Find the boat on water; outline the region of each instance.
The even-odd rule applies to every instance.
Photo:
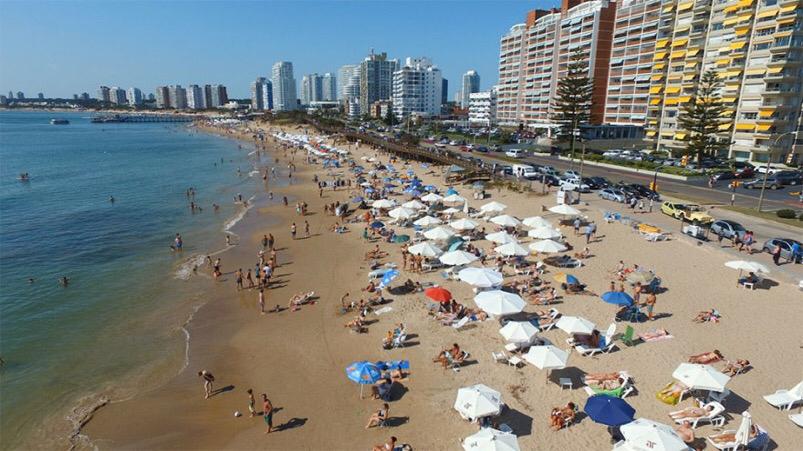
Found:
[[[59,119],[53,118],[55,119],[51,119],[50,122],[53,125],[66,125],[70,123],[69,120],[65,119]]]

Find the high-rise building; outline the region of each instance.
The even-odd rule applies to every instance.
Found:
[[[265,102],[264,89],[264,85],[266,81],[266,77],[258,77],[255,81],[251,83],[250,89],[251,95],[251,109],[254,111],[262,111],[266,109]]]
[[[14,97],[14,95],[12,91],[9,91],[8,93],[8,97],[6,98],[10,99],[13,99]]]
[[[441,71],[427,58],[413,58],[407,57],[404,66],[394,72],[392,85],[393,89],[392,102],[394,114],[399,118],[411,115],[438,116],[441,110],[442,90],[442,82]]]
[[[392,87],[393,73],[396,71],[398,64],[397,60],[389,60],[386,53],[376,54],[372,51],[360,65],[360,110],[363,112],[368,112],[372,104],[380,100],[390,100],[392,93]]]
[[[117,87],[113,87],[109,89],[109,96],[111,104],[119,105],[123,105],[127,104],[126,92],[124,89]]]
[[[19,100],[25,100],[25,96],[23,92],[22,91],[18,91],[16,94],[16,98]]]
[[[448,102],[448,80],[444,78],[442,78],[442,87],[441,92],[442,94],[441,105],[446,105]]]
[[[9,99],[8,97],[4,95],[0,95],[0,104],[5,105],[6,105],[9,103]]]
[[[205,98],[204,89],[195,84],[191,84],[186,88],[187,106],[190,109],[197,110],[201,110],[206,109],[206,105]]]
[[[205,84],[203,89],[204,91],[204,104],[206,108],[214,108],[213,104],[212,103],[212,86],[209,84]]]
[[[45,98],[43,93],[41,92],[40,91],[37,95],[37,98],[40,100],[44,100],[44,98]]]
[[[266,79],[262,85],[262,89],[263,93],[262,95],[263,101],[263,105],[265,110],[273,110],[274,106],[273,101],[273,95],[272,82],[270,79]]]
[[[86,92],[84,92],[80,95],[80,99],[84,101],[89,101],[90,99],[90,95]]]
[[[177,109],[181,110],[187,108],[187,99],[186,90],[180,85],[169,85],[168,87],[169,95],[171,103],[171,107]]]
[[[496,123],[496,89],[490,89],[492,90],[470,94],[469,113],[469,123],[472,125],[484,126],[488,127]]]
[[[298,105],[296,93],[296,82],[293,73],[293,69],[292,62],[281,61],[275,63],[272,68],[273,101],[275,111],[291,111],[296,109]]]
[[[224,106],[228,101],[227,90],[225,86],[219,84],[215,84],[210,86],[211,95],[210,96],[210,102],[207,107],[210,108],[220,108]]]
[[[313,102],[323,101],[323,77],[316,73],[303,75],[301,86],[301,101],[302,105],[309,105]]]
[[[338,100],[346,98],[345,88],[349,82],[351,78],[354,73],[355,69],[359,67],[358,65],[345,65],[340,67],[337,74],[337,98]]]
[[[79,100],[79,98],[78,94],[73,94],[73,100],[75,101]],[[3,97],[5,97],[4,95]]]
[[[141,105],[143,102],[143,98],[141,90],[135,87],[128,88],[128,103],[133,106],[137,105]]]
[[[100,86],[98,89],[98,101],[102,102],[103,103],[108,103],[111,101],[110,96],[110,91],[109,87],[105,86]]]
[[[171,108],[172,105],[170,96],[170,92],[167,86],[157,86],[155,90],[156,104],[157,108],[166,109]]]
[[[360,65],[353,66],[352,72],[343,88],[343,97],[345,100],[356,99],[359,103],[360,93]]]
[[[322,77],[322,101],[338,101],[337,81],[337,77],[332,73],[325,73]]]
[[[461,103],[461,107],[468,108],[470,99],[470,94],[479,92],[480,88],[480,75],[474,70],[470,70],[462,76],[462,83],[461,92],[462,96]]]

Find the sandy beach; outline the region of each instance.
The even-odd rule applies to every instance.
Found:
[[[796,385],[803,377],[803,296],[791,282],[779,279],[770,289],[747,290],[736,285],[738,272],[723,265],[734,256],[681,237],[652,243],[619,222],[606,223],[601,215],[612,204],[588,195],[578,209],[598,225],[597,239],[588,245],[591,255],[580,268],[564,269],[549,267],[543,278],[550,281],[557,272],[570,272],[598,295],[607,290],[619,260],[655,271],[666,290],[657,295],[656,322],[616,323],[617,336],[631,324],[637,334],[663,328],[675,338],[629,346],[617,341],[618,350],[588,358],[572,352],[566,369],[553,371],[551,376],[527,363],[521,369],[493,361],[492,354],[505,346],[498,319],[471,323],[459,330],[441,324],[428,315],[428,301],[422,293],[387,294],[389,312],[368,315],[367,333],[356,334],[344,326],[355,314],[340,314],[340,299],[347,291],[353,301],[368,297],[361,290],[368,282],[369,263],[363,256],[377,244],[390,255],[380,261],[402,265],[400,244],[366,242],[362,237],[363,224],[348,224],[349,232],[340,234],[330,231],[337,218],[323,211],[325,203],[347,202],[356,191],[345,188],[324,190],[322,198],[313,179],[352,178],[347,168],[325,169],[319,164],[307,164],[301,150],[293,156],[271,141],[266,151],[278,158],[276,178],[287,180],[290,161],[296,166],[290,185],[275,187],[272,176],[253,207],[231,231],[240,237],[236,245],[220,255],[224,274],[188,327],[190,335],[189,366],[166,385],[144,389],[141,396],[122,402],[113,402],[97,411],[81,432],[99,449],[185,449],[368,450],[392,436],[418,450],[461,449],[460,440],[478,431],[478,426],[462,419],[452,407],[459,387],[482,383],[499,391],[507,407],[498,420],[512,427],[522,449],[610,450],[608,430],[587,417],[558,432],[548,429],[551,409],[573,401],[582,408],[588,396],[580,380],[586,373],[626,371],[634,377],[635,392],[625,399],[640,416],[672,425],[668,413],[693,405],[689,398],[672,407],[657,400],[655,394],[673,380],[672,371],[689,356],[718,349],[729,360],[748,359],[752,367],[727,383],[732,394],[723,402],[727,412],[724,429],[736,429],[746,409],[779,449],[798,449],[802,431],[782,412],[765,402],[762,396]],[[364,429],[370,415],[381,407],[381,401],[360,398],[359,386],[347,379],[343,369],[354,361],[404,359],[411,362],[411,373],[395,387],[386,427]],[[260,315],[256,290],[235,290],[234,270],[253,268],[263,234],[275,236],[279,265],[266,292],[266,305],[286,307],[292,294],[314,290],[317,300],[296,310]],[[470,186],[455,186],[475,209],[492,200],[508,205],[504,213],[520,218],[541,215],[557,224],[559,216],[541,210],[554,204],[554,197],[492,189],[487,200],[472,200]],[[583,316],[604,332],[615,316],[616,307],[600,301],[599,296],[565,294],[552,307],[564,315]],[[448,289],[459,303],[475,308],[471,285],[442,278],[440,270],[414,274],[403,270],[392,286],[409,279],[437,284]],[[266,392],[275,408],[273,433],[266,435],[262,417],[249,418],[247,391],[251,387],[257,397]],[[442,369],[432,358],[455,342],[471,354],[459,372]],[[409,342],[401,349],[383,350],[381,339],[401,321],[406,327]],[[409,166],[424,183],[443,187],[442,168],[425,168],[413,161]],[[197,372],[203,368],[212,372],[221,391],[207,401]],[[390,158],[369,148],[341,145],[362,165],[361,157],[375,156],[384,163]],[[700,311],[714,308],[722,314],[722,322],[698,324],[691,321]],[[540,334],[565,350],[567,333],[554,329]],[[586,246],[584,238],[565,226],[561,228],[576,251]],[[695,430],[697,438],[713,434],[719,429],[706,423]],[[250,141],[253,130],[220,133]],[[308,214],[300,217],[293,206],[298,200],[308,203]],[[495,244],[482,240],[472,243],[492,255]],[[298,225],[300,239],[290,239],[290,223]],[[571,378],[573,388],[561,388],[558,378]],[[304,239],[304,220],[310,223],[311,236]],[[394,226],[398,233],[413,234],[412,230]],[[546,307],[527,305],[525,313]],[[410,198],[401,194],[392,198],[404,202]],[[493,224],[477,220],[491,232]],[[281,197],[287,195],[289,206],[282,205]],[[639,218],[648,221],[657,211]]]

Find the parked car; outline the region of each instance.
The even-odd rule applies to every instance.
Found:
[[[711,177],[716,181],[720,181],[736,179],[737,178],[735,173],[731,172],[720,172],[715,174]]]
[[[738,179],[750,178],[754,176],[755,172],[752,166],[744,164],[746,165],[735,169],[734,170],[734,174]]]
[[[803,177],[800,172],[786,170],[788,171],[781,171],[777,172],[772,175],[784,185],[800,185],[803,181]]]
[[[594,177],[590,177],[590,180],[595,184],[601,188],[605,188],[610,186],[611,185],[610,181],[603,177],[596,176]]]
[[[580,179],[574,178],[564,178],[559,180],[559,186],[566,191],[577,191],[585,193],[586,192],[590,192],[589,186],[581,182]]]
[[[560,180],[556,177],[553,175],[548,174],[544,174],[542,177],[547,186],[552,186],[550,187],[559,186],[560,184]]]
[[[546,166],[541,166],[539,169],[542,173],[555,176],[557,173],[555,169],[551,166],[545,165]]]
[[[716,220],[711,224],[710,231],[714,234],[731,240],[735,234],[740,240],[747,230],[740,224],[734,221],[726,220]]]
[[[661,206],[661,211],[664,213],[677,219],[684,220],[691,222],[694,224],[708,224],[714,221],[714,218],[704,212],[699,205],[691,204],[683,204],[666,201]]]
[[[488,147],[484,146],[479,146],[475,149],[477,152],[486,153],[489,151]]]
[[[598,190],[603,188],[604,186],[598,183],[590,177],[582,177],[582,182],[587,185],[588,185],[591,190]]]
[[[514,149],[510,149],[505,152],[505,155],[512,158],[520,158],[524,156],[524,151],[520,149],[518,149],[512,148]]]
[[[762,250],[769,253],[773,252],[776,246],[781,246],[781,258],[787,260],[791,259],[792,255],[792,248],[794,244],[798,244],[798,248],[803,248],[803,244],[796,240],[785,238],[772,238],[764,243]],[[800,250],[793,260],[797,263],[801,262],[801,258],[803,258]]]
[[[761,189],[763,185],[768,189],[774,189],[772,190],[781,189],[783,185],[782,181],[773,175],[769,175],[766,179],[766,183],[763,176],[744,183],[742,184],[743,188],[748,189]]]
[[[567,171],[565,171],[563,175],[564,177],[565,178],[578,178],[581,176],[580,175],[579,171],[569,170]]]
[[[619,202],[624,202],[626,197],[624,193],[620,191],[613,188],[605,188],[600,190],[598,195],[602,198],[608,200]]]
[[[660,200],[660,195],[656,192],[643,185],[637,184],[630,184],[629,186],[642,197],[649,199],[656,200],[654,201]]]

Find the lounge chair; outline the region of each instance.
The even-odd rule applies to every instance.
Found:
[[[560,316],[560,312],[556,309],[552,308],[549,311],[549,316],[551,321],[547,323],[541,323],[539,320],[537,326],[540,330],[542,332],[548,331],[554,328],[558,317]]]
[[[661,395],[661,392],[669,388],[675,384],[682,386],[684,385],[677,382],[670,382],[664,387],[656,394],[656,398],[668,405],[677,405],[691,390],[687,387],[685,388],[676,396]]]
[[[606,390],[599,388],[595,389],[589,386],[584,386],[583,389],[587,393],[589,397],[594,395],[603,394],[609,396],[615,397],[624,398],[635,390],[634,386],[627,384],[622,386],[615,389]]]
[[[455,372],[460,372],[461,363],[453,359],[450,352],[445,352],[444,355],[447,360],[448,366]],[[464,361],[471,355],[465,351],[461,351],[462,355],[462,361]]]
[[[604,347],[600,348],[593,348],[587,347],[583,345],[575,345],[574,348],[580,355],[587,356],[593,356],[599,353],[603,353],[607,354],[611,352],[612,349],[616,347],[616,346],[611,336],[604,336],[605,343],[607,343]]]
[[[706,399],[710,402],[722,403],[731,393],[730,389],[725,388],[722,392],[717,392],[711,391]]]
[[[710,406],[714,408],[708,415],[701,417],[692,417],[676,419],[675,422],[681,425],[684,421],[688,421],[692,424],[692,428],[696,428],[700,423],[707,422],[717,427],[723,427],[725,419],[722,414],[726,411],[724,407],[720,402],[713,401],[701,407],[706,408]]]
[[[747,449],[766,449],[769,442],[769,436],[766,430],[757,425],[758,430],[758,434],[748,441]],[[707,437],[708,442],[717,449],[722,450],[731,450],[735,451],[743,445],[735,442],[718,443],[713,440],[713,437],[728,434],[735,434],[736,430],[727,430],[721,432],[718,434]]]
[[[492,357],[495,363],[508,363],[509,359],[507,355],[503,352],[498,352],[500,353],[494,352],[492,350]]]
[[[782,410],[791,410],[793,406],[799,402],[803,401],[803,381],[802,381],[789,390],[782,389],[778,390],[773,394],[764,396],[765,400],[772,405]]]
[[[627,346],[634,346],[636,341],[641,339],[637,337],[634,338],[634,334],[635,332],[632,326],[628,325],[624,333],[619,339]]]
[[[789,415],[790,420],[800,427],[803,427],[803,413],[796,413],[798,414],[793,414]]]

